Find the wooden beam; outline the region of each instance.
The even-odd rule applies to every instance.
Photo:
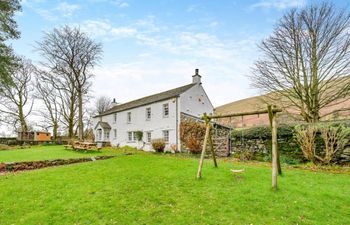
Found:
[[[272,188],[273,190],[277,190],[277,182],[278,164],[278,158],[277,139],[277,128],[276,117],[276,113],[273,113],[272,120]]]
[[[212,115],[206,116],[212,119],[222,118],[233,117],[243,116],[259,114],[266,114],[270,112],[267,110],[256,110],[258,111],[243,112],[239,113],[227,114],[216,115]],[[282,109],[272,108],[272,112],[275,113],[282,112]]]
[[[218,167],[217,164],[216,157],[213,145],[212,135],[210,131],[209,133],[209,145],[212,155],[214,163],[214,166],[217,167]],[[210,123],[209,126],[211,127]]]
[[[197,175],[197,179],[201,178],[201,175],[203,163],[206,149],[209,135],[210,129],[210,124],[206,122],[206,131],[203,145],[202,149],[201,156],[198,169]]]
[[[276,119],[276,112],[273,112],[273,109],[271,105],[268,105],[268,110],[270,125],[272,132],[273,135],[273,129],[275,129],[276,141],[276,146],[275,146],[277,150],[277,162],[278,174],[281,175],[282,175],[282,172],[280,160],[280,155],[278,149],[277,131],[277,122],[275,121],[276,123],[273,127],[273,119],[277,120]],[[273,136],[272,139],[274,138]]]

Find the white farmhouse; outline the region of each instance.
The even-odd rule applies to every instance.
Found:
[[[127,145],[135,147],[143,147],[144,150],[152,150],[151,141],[154,139],[163,138],[167,144],[167,149],[176,147],[179,151],[181,149],[179,129],[181,120],[185,117],[199,118],[205,113],[213,113],[214,108],[202,86],[201,77],[196,68],[192,83],[173,89],[122,104],[116,105],[110,109],[99,115],[95,116],[94,121],[94,131],[96,142],[109,143],[113,146],[123,146]],[[136,132],[143,131],[143,139],[142,143],[137,141]]]

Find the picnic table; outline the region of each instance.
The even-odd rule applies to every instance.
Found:
[[[95,144],[97,143],[85,142],[74,141],[71,145],[64,145],[65,149],[71,149],[79,151],[81,151],[96,150],[100,151],[101,149],[101,147],[99,147]]]

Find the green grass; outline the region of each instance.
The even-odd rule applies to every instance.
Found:
[[[96,151],[88,152],[79,152],[71,150],[65,150],[62,145],[57,145],[55,146],[33,146],[32,148],[13,150],[8,150],[0,151],[0,162],[7,162],[30,161],[43,160],[54,159],[58,159],[77,158],[88,157],[100,155],[113,155],[117,152],[110,149],[106,150],[102,150],[101,152]]]
[[[271,171],[268,167],[219,161],[219,168],[214,168],[208,159],[204,165],[203,172],[203,179],[199,180],[195,179],[198,163],[197,159],[178,158],[173,156],[152,154],[138,154],[126,156],[118,156],[112,159],[44,169],[0,176],[0,224],[350,224],[350,175],[303,171],[295,169],[285,170],[283,176],[279,178],[279,189],[276,193],[271,190]],[[242,178],[235,180],[230,172],[230,168],[240,169],[244,168],[245,172]]]

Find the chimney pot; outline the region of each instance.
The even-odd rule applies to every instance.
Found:
[[[199,75],[199,69],[195,69],[195,75],[192,76],[192,82],[194,83],[201,84],[201,75]]]

